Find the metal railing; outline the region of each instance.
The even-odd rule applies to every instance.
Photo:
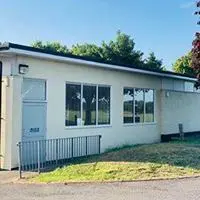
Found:
[[[44,140],[24,141],[17,144],[19,152],[19,171],[20,179],[22,176],[22,171],[38,171],[39,174],[43,170],[52,168],[57,166],[66,164],[72,159],[73,159],[90,155],[100,154],[101,144],[101,135],[96,135],[92,136],[74,137],[68,138],[52,139]]]

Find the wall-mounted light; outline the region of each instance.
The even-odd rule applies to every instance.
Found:
[[[27,74],[29,70],[29,66],[24,64],[19,64],[19,74]]]

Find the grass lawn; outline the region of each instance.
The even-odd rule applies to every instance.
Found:
[[[31,181],[42,182],[59,182],[104,181],[123,181],[151,179],[168,178],[175,178],[179,177],[200,175],[200,139],[196,138],[194,139],[188,139],[183,142],[179,141],[175,142],[146,145],[128,146],[112,149],[103,154],[82,159],[80,159],[70,165],[59,168],[51,172],[41,174],[29,180]]]

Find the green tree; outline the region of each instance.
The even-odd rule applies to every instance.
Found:
[[[194,70],[191,66],[192,60],[192,54],[190,51],[189,53],[185,55],[178,59],[177,60],[173,65],[172,67],[175,72],[184,74],[189,75],[195,76],[193,75],[195,75],[195,71]]]
[[[107,62],[111,62],[120,65],[127,65],[130,67],[135,67],[155,69],[162,70],[162,61],[157,59],[153,53],[150,54],[149,58],[146,60],[143,59],[143,52],[139,51],[140,50],[135,50],[135,44],[134,39],[130,36],[126,34],[119,31],[118,31],[115,39],[108,42],[104,42],[99,46],[98,46],[94,44],[79,44],[73,45],[71,49],[68,49],[66,45],[63,45],[58,42],[47,42],[45,43],[41,41],[37,41],[32,44],[33,47],[35,47],[52,51],[56,52],[67,53],[80,56],[89,57],[97,60]]]
[[[136,66],[142,67],[143,65],[143,57],[142,59],[143,53],[140,51],[136,51],[135,48],[135,43],[133,39],[128,35],[119,31],[118,31],[115,39],[107,43],[105,42],[102,43],[103,58],[108,61],[118,64],[120,64]]]
[[[88,44],[86,43],[81,45],[79,44],[73,45],[71,49],[70,50],[71,54],[80,56],[84,56],[93,58],[98,59],[103,59],[102,50],[102,48],[94,44]]]
[[[135,50],[135,43],[133,39],[128,35],[119,31],[118,31],[115,39],[108,42],[102,42],[101,47],[94,44],[79,44],[73,45],[71,49],[68,49],[66,45],[63,45],[58,42],[47,42],[45,43],[41,41],[37,41],[32,44],[33,47],[39,48],[55,52],[66,53],[81,56],[93,58],[100,61],[111,62],[120,65],[127,65],[131,67],[149,67],[147,68],[162,70],[162,60],[157,60],[154,54],[152,52],[147,60],[143,60],[143,54],[141,51]],[[85,96],[86,106],[87,108],[91,108],[94,97],[90,95],[92,93],[88,91]],[[86,121],[91,121],[91,109],[87,109],[86,116]]]
[[[149,56],[145,61],[145,67],[149,69],[158,70],[164,70],[164,67],[162,65],[162,60],[157,59],[154,53],[152,51],[149,55]]]
[[[65,53],[69,53],[69,51],[66,45],[62,45],[58,42],[48,42],[36,41],[32,43],[32,45],[33,47],[47,50],[54,52]]]

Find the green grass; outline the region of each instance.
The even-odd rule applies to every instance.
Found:
[[[188,176],[200,175],[200,139],[195,138],[183,142],[181,141],[177,141],[169,143],[165,143],[146,145],[142,145],[132,146],[126,145],[112,149],[109,149],[105,154],[80,159],[70,165],[55,170],[51,172],[41,174],[31,179],[31,181],[42,182],[60,182],[105,181],[124,181],[169,178],[174,178]]]

